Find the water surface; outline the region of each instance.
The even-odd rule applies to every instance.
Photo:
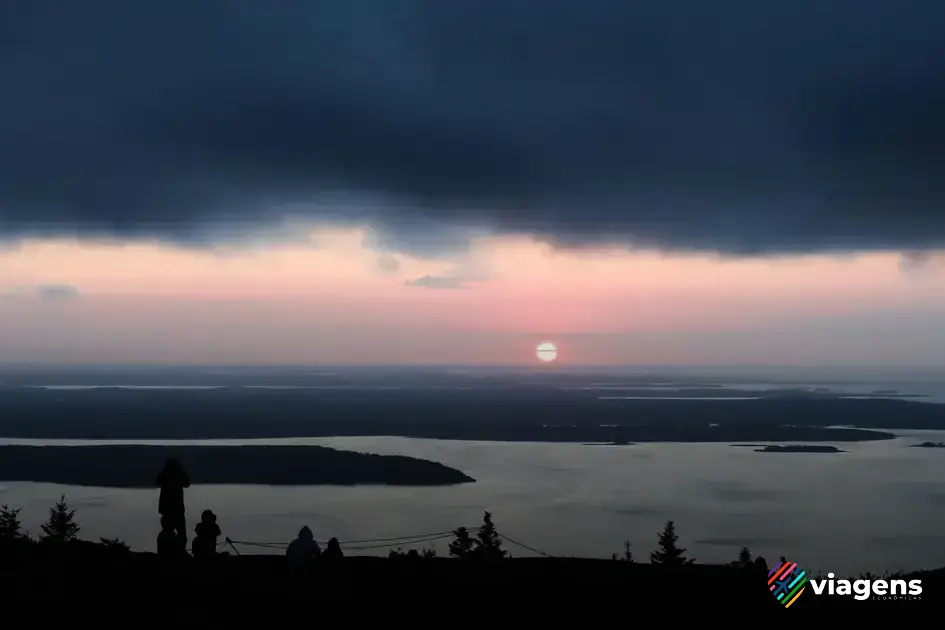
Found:
[[[628,539],[637,558],[646,560],[665,519],[675,519],[683,547],[701,562],[732,561],[743,544],[770,559],[785,555],[804,563],[805,569],[845,573],[945,566],[945,449],[907,448],[920,441],[945,441],[945,432],[899,431],[900,438],[887,441],[835,444],[846,454],[764,453],[723,444],[648,444],[608,447],[568,444],[441,441],[385,437],[186,441],[97,441],[93,443],[198,444],[316,444],[369,452],[406,455],[439,461],[473,475],[478,483],[445,488],[196,486],[187,492],[190,527],[202,508],[215,511],[225,534],[236,540],[265,542],[290,540],[302,524],[310,525],[320,539],[358,540],[439,532],[479,523],[484,509],[492,510],[498,529],[514,539],[555,555],[610,557]],[[153,550],[158,529],[157,490],[84,488],[46,484],[0,482],[0,503],[23,507],[23,524],[35,535],[51,502],[64,492],[76,509],[82,538],[120,537],[136,548]],[[89,441],[0,439],[3,444],[83,444]],[[445,555],[447,541],[429,544]],[[513,547],[515,555],[533,555]],[[382,549],[355,553],[387,553]]]

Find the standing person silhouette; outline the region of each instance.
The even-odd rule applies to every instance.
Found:
[[[176,534],[181,549],[186,549],[187,536],[183,488],[190,487],[190,479],[178,461],[173,458],[167,458],[164,469],[158,474],[157,482],[161,489],[159,501],[159,512],[163,519],[168,519],[170,527]]]

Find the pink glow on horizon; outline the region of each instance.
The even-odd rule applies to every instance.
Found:
[[[534,345],[546,338],[558,344],[562,362],[687,362],[699,357],[699,349],[682,343],[658,345],[640,337],[632,348],[602,341],[607,336],[690,336],[712,346],[718,334],[764,335],[800,323],[869,316],[894,321],[899,314],[922,317],[945,314],[945,280],[940,273],[907,278],[894,252],[855,256],[726,260],[708,256],[676,256],[651,252],[561,252],[529,239],[491,238],[478,241],[468,255],[447,262],[397,255],[398,270],[384,273],[378,266],[378,253],[365,248],[363,230],[328,230],[313,233],[313,247],[289,246],[225,255],[147,244],[33,242],[0,253],[0,292],[12,296],[0,302],[0,317],[14,323],[0,334],[0,353],[21,361],[31,356],[81,360],[161,356],[190,363],[205,355],[208,361],[318,362],[319,357],[342,362],[484,362],[507,363],[535,362]],[[30,288],[53,284],[70,284],[83,293],[70,303],[46,304],[31,297]],[[451,290],[409,286],[405,283],[427,275],[464,279],[466,288]],[[743,342],[738,353],[750,353],[750,341]]]

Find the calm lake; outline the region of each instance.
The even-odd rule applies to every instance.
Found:
[[[898,440],[835,445],[849,452],[838,454],[775,454],[722,444],[647,444],[615,447],[562,444],[468,442],[389,438],[327,438],[193,441],[178,444],[314,444],[367,452],[408,455],[438,461],[473,475],[478,483],[446,488],[194,486],[186,494],[190,531],[203,508],[215,511],[224,534],[237,541],[288,542],[302,525],[309,525],[321,542],[332,536],[348,541],[435,533],[480,523],[483,510],[490,510],[499,531],[520,542],[553,555],[609,557],[628,539],[637,559],[645,562],[666,519],[675,519],[681,542],[698,561],[726,562],[734,559],[743,544],[770,560],[785,554],[811,571],[832,571],[842,576],[863,571],[929,568],[945,565],[945,449],[908,448],[921,441],[945,441],[945,432],[898,431]],[[159,527],[157,508],[158,490],[132,490],[0,482],[0,503],[23,508],[21,517],[28,531],[36,535],[50,505],[63,492],[76,509],[82,538],[119,537],[136,549],[153,550]],[[1,444],[83,444],[79,441],[0,439]],[[446,539],[424,545],[446,554]],[[515,556],[534,555],[528,551],[508,545]],[[259,548],[239,547],[241,553],[268,552]],[[348,551],[352,553],[387,553],[386,549]]]

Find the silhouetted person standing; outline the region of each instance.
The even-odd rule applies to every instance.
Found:
[[[287,557],[292,565],[302,565],[320,556],[321,552],[317,542],[314,540],[312,532],[308,526],[303,526],[300,530],[297,538],[290,543],[286,552]]]
[[[158,475],[157,482],[161,489],[159,503],[159,513],[169,520],[170,528],[176,533],[180,549],[185,551],[187,539],[185,511],[183,489],[190,487],[190,479],[180,464],[175,458],[167,458],[164,470]]]
[[[322,557],[326,559],[339,559],[344,557],[338,538],[332,537],[328,542]]]
[[[196,537],[193,542],[192,552],[195,559],[205,559],[214,557],[216,553],[217,537],[221,535],[221,531],[216,521],[216,515],[210,510],[204,510],[201,516],[201,520],[195,528]]]
[[[767,577],[768,569],[766,561],[763,556],[757,556],[754,561],[755,573],[760,577]]]

